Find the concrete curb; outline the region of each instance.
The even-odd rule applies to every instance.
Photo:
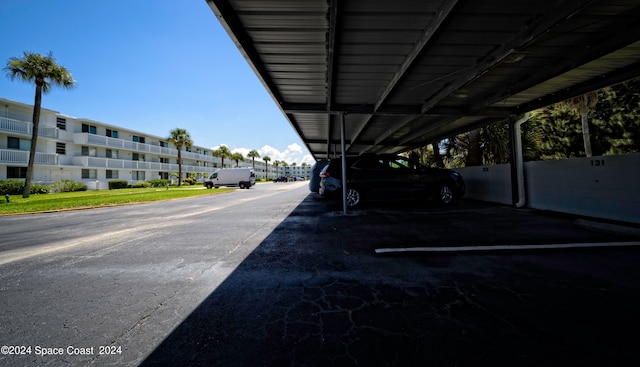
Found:
[[[590,220],[582,219],[578,219],[574,221],[574,225],[581,228],[592,231],[614,235],[627,237],[640,238],[640,228],[616,224],[600,222]]]
[[[379,248],[374,251],[377,253],[422,252],[436,253],[476,252],[501,251],[530,250],[553,249],[597,248],[612,247],[625,247],[640,246],[640,241],[632,241],[630,242],[617,242],[595,243],[581,243],[559,244],[522,245],[468,246],[423,247],[387,248]]]

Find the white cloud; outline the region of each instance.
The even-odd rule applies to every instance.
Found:
[[[226,144],[220,144],[219,146],[215,146],[210,148],[212,150],[216,150],[220,148],[221,146],[225,146],[229,148],[230,147]]]
[[[276,148],[269,145],[266,145],[257,150],[261,157],[268,156],[271,158],[270,162],[279,161],[286,161],[289,165],[295,162],[298,166],[304,162],[308,164],[312,164],[316,162],[310,154],[304,154],[304,151],[302,147],[296,143],[289,144],[286,150],[281,151]],[[231,152],[241,152],[246,158],[247,154],[253,149],[246,148],[233,148]],[[257,160],[261,160],[259,157]]]

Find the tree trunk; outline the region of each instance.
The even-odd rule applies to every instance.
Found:
[[[581,114],[583,138],[584,143],[585,153],[587,157],[592,157],[592,151],[590,139],[590,135],[588,121],[588,108],[584,104],[581,109]]]
[[[181,147],[177,147],[178,149],[178,161],[179,171],[178,182],[178,186],[181,186],[182,174],[181,154]]]
[[[36,150],[39,128],[39,121],[41,109],[41,101],[43,84],[36,82],[36,89],[32,122],[32,135],[29,155],[29,159],[26,172],[25,183],[23,190],[23,198],[28,198],[30,195],[30,190],[32,181],[35,159]]]
[[[479,166],[483,164],[482,155],[482,151],[480,145],[480,129],[476,129],[469,132],[469,142],[468,153],[466,162],[466,166]]]
[[[432,143],[433,153],[436,166],[436,167],[440,168],[444,168],[444,163],[442,155],[440,153],[440,149],[439,144],[440,146],[440,139],[436,142]]]

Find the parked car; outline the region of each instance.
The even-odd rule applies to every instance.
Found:
[[[276,182],[287,182],[289,181],[288,177],[284,176],[281,176],[276,178],[272,181],[275,183]]]
[[[357,207],[365,201],[434,199],[444,204],[449,204],[456,198],[463,196],[465,192],[465,184],[461,175],[454,170],[424,167],[417,162],[412,162],[409,158],[395,154],[381,155],[366,154],[361,156],[347,158],[347,191],[346,202],[348,207]],[[321,179],[319,193],[324,196],[342,198],[341,159],[333,159],[320,173]]]
[[[328,159],[323,159],[316,161],[311,169],[309,185],[309,190],[312,192],[318,193],[320,188],[320,172],[328,165],[329,161]]]

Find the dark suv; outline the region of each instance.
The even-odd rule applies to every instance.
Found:
[[[465,185],[462,177],[458,172],[447,169],[430,168],[422,166],[406,157],[393,154],[389,155],[366,155],[347,158],[347,176],[348,180],[346,201],[348,207],[356,207],[364,201],[385,200],[407,200],[434,199],[444,204],[449,204],[456,198],[465,195]],[[333,159],[322,171],[319,192],[322,196],[342,198],[341,159]]]

